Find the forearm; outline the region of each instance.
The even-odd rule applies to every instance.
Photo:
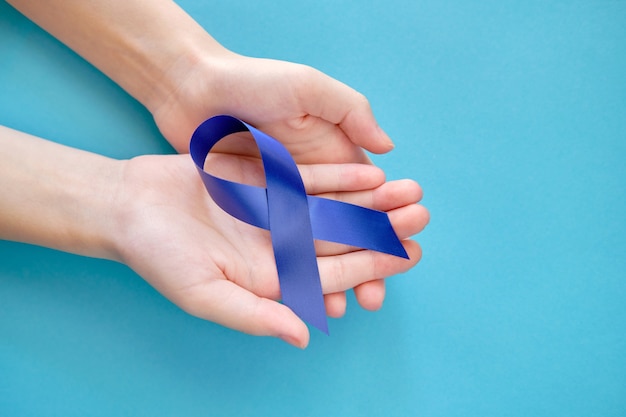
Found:
[[[120,183],[123,167],[122,162],[57,144],[0,126],[0,189],[2,193],[0,200],[0,238],[39,245],[84,255],[112,259],[116,258],[112,236],[115,229],[113,212],[116,184]]]
[[[205,59],[209,56],[217,56],[229,53],[175,3],[169,0],[53,0],[40,1],[26,0],[8,0],[13,6],[97,67],[144,105],[153,113],[177,89],[179,84],[194,67],[199,59]]]
[[[226,50],[176,4],[168,0],[7,0],[23,13],[91,62],[138,100],[151,112],[160,131],[178,152],[187,152],[190,137],[198,125],[215,114],[231,114],[252,124],[282,141],[299,163],[340,162],[370,163],[362,149],[375,153],[385,153],[394,148],[391,140],[379,127],[364,96],[346,85],[310,67],[285,62],[245,57]]]

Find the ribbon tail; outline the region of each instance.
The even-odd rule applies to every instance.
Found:
[[[308,196],[311,223],[315,239],[330,241],[372,250],[408,259],[410,258],[392,227],[387,213],[343,202],[312,196]]]
[[[285,305],[291,308],[300,318],[328,335],[328,328],[324,300],[319,274],[307,198],[302,180],[295,163],[285,148],[272,138],[251,127],[260,150],[266,175],[268,215],[272,242],[278,273],[282,299]]]

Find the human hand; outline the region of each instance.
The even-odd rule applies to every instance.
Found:
[[[281,61],[245,57],[222,50],[180,61],[193,62],[193,65],[179,65],[167,77],[178,82],[172,93],[160,103],[150,105],[156,122],[164,136],[180,151],[186,151],[189,138],[197,126],[206,119],[217,114],[228,114],[240,118],[281,141],[288,149],[297,163],[330,163],[346,162],[369,163],[363,149],[376,153],[389,152],[393,147],[392,142],[377,124],[367,100],[364,96],[346,85],[308,66]],[[246,146],[239,146],[234,151],[241,154]]]
[[[124,175],[114,205],[124,210],[118,218],[116,245],[120,260],[127,264],[164,295],[189,313],[250,334],[276,336],[296,346],[307,346],[309,336],[307,327],[289,308],[277,302],[280,292],[269,232],[241,222],[224,212],[211,200],[187,154],[162,156],[143,156],[125,162]],[[406,180],[386,183],[382,172],[377,167],[355,164],[325,164],[299,166],[308,193],[341,200],[388,212],[393,226],[400,238],[404,239],[420,231],[428,220],[427,211],[415,203],[421,198],[421,190],[415,182]],[[360,284],[406,271],[417,263],[421,255],[420,247],[414,241],[402,240],[411,260],[326,242],[315,242],[322,286],[324,294],[339,294]],[[229,179],[261,186],[262,169],[255,158],[210,153],[211,172]],[[366,308],[380,305],[384,293],[370,291],[356,292],[358,302]],[[326,295],[327,311],[330,316],[341,316],[345,308],[345,298],[343,305]]]
[[[307,66],[265,59],[249,58],[230,52],[209,35],[192,17],[171,0],[155,0],[148,3],[137,0],[51,0],[44,2],[25,0],[9,0],[15,7],[97,67],[149,109],[163,134],[178,151],[186,151],[191,133],[201,122],[217,114],[234,115],[273,136],[286,145],[298,163],[363,162],[367,159],[361,148],[377,153],[384,153],[393,147],[387,135],[379,129],[365,97],[343,84]]]

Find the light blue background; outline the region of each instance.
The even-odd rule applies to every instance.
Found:
[[[398,144],[394,153],[374,159],[394,178],[412,177],[422,184],[433,221],[419,237],[425,258],[414,270],[389,280],[386,304],[379,313],[366,313],[350,297],[347,317],[330,322],[331,337],[313,331],[310,347],[302,352],[275,340],[246,336],[184,314],[124,266],[15,243],[0,242],[0,416],[447,416],[626,416],[626,10],[625,1],[330,1],[196,2],[188,0],[180,3],[225,46],[244,54],[309,63],[367,94],[380,122]],[[146,153],[171,152],[144,109],[99,72],[0,1],[0,124],[117,158]]]

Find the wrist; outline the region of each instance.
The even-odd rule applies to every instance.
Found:
[[[162,84],[169,86],[168,90],[152,96],[150,102],[146,104],[162,134],[179,153],[187,153],[189,141],[194,130],[203,121],[210,117],[223,112],[225,103],[230,97],[224,95],[225,83],[233,65],[232,61],[240,56],[221,47],[216,47],[208,42],[199,42],[185,46],[185,50],[163,76],[167,81]]]
[[[170,103],[177,102],[183,97],[187,96],[190,85],[189,80],[196,77],[196,74],[201,74],[203,82],[207,85],[214,85],[214,78],[219,70],[221,60],[233,54],[223,47],[199,26],[193,30],[189,29],[185,32],[179,30],[180,35],[159,43],[153,51],[150,44],[137,46],[136,51],[137,59],[143,62],[141,70],[121,72],[115,79],[127,91],[147,108],[150,113],[154,116]],[[128,78],[125,82],[124,77]]]
[[[70,252],[88,256],[118,261],[120,260],[117,240],[120,232],[120,225],[118,220],[119,204],[118,197],[123,179],[123,172],[126,161],[115,160],[94,155],[98,161],[94,159],[87,175],[82,181],[78,181],[71,197],[76,207],[73,239],[67,243],[71,245],[67,249],[61,248]]]
[[[9,0],[12,5],[94,65],[118,84],[153,113],[171,99],[197,65],[205,63],[212,58],[225,54],[227,50],[217,42],[181,8],[171,0],[155,0],[148,3],[131,0],[50,0],[43,2],[35,2],[24,0]]]
[[[0,184],[4,194],[0,204],[0,238],[38,245],[78,254],[100,258],[115,259],[114,212],[116,191],[122,174],[122,162],[50,142],[10,129],[0,128],[0,141],[5,152],[0,163]]]

